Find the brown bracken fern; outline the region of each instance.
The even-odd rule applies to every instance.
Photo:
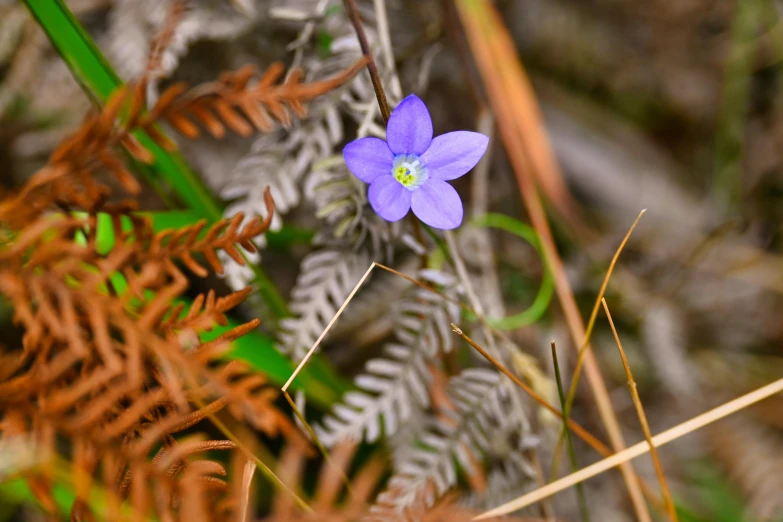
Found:
[[[155,233],[150,221],[135,213],[136,200],[120,201],[111,188],[119,186],[126,195],[137,195],[142,187],[117,153],[120,146],[145,163],[153,159],[132,133],[143,129],[158,145],[174,146],[156,126],[165,121],[191,139],[199,135],[194,120],[218,138],[228,129],[240,134],[267,130],[304,114],[304,103],[342,84],[362,63],[329,80],[305,85],[295,70],[280,84],[281,65],[272,66],[258,79],[250,68],[225,74],[217,81],[188,90],[178,84],[165,91],[154,106],[145,110],[144,87],[160,58],[157,50],[138,85],[118,90],[100,111],[87,117],[81,127],[58,145],[46,165],[15,193],[0,198],[0,295],[13,306],[14,320],[23,333],[17,345],[0,347],[0,449],[20,441],[34,449],[31,461],[7,472],[18,473],[54,518],[53,483],[65,479],[76,490],[71,520],[141,520],[151,516],[163,521],[236,519],[241,503],[233,483],[242,484],[244,464],[254,457],[240,453],[232,441],[209,439],[192,428],[219,412],[269,435],[302,441],[289,419],[274,406],[276,391],[268,387],[265,376],[225,357],[230,342],[258,326],[258,319],[233,328],[210,342],[201,342],[200,334],[226,322],[225,314],[247,296],[248,290],[218,298],[213,292],[197,297],[187,310],[179,301],[188,287],[188,273],[200,277],[222,270],[219,251],[244,264],[243,251],[254,251],[253,239],[267,231],[274,211],[272,197],[266,193],[267,218],[238,215],[207,227],[206,223]],[[108,253],[97,247],[98,211],[109,215],[116,243]],[[99,510],[91,500],[96,488],[105,494]],[[212,451],[233,452],[233,458],[217,459]],[[73,210],[86,211],[84,218],[72,214]]]
[[[332,90],[339,86],[361,69],[365,64],[364,60],[359,60],[346,71],[330,79],[307,84],[302,83],[302,70],[293,70],[282,83],[277,84],[284,71],[284,66],[279,63],[273,64],[259,77],[254,67],[246,66],[236,71],[224,73],[217,81],[188,90],[185,84],[176,84],[164,91],[155,106],[139,120],[139,126],[146,130],[163,144],[167,144],[166,138],[159,134],[151,124],[164,119],[185,136],[195,140],[200,134],[199,128],[192,120],[198,121],[214,138],[222,138],[226,132],[226,127],[237,134],[248,137],[254,130],[271,133],[276,124],[289,125],[293,122],[291,113],[302,118],[306,113],[303,103]]]
[[[338,87],[362,68],[365,60],[360,60],[347,70],[330,79],[312,83],[301,83],[302,71],[292,71],[283,83],[277,83],[284,70],[280,63],[272,64],[258,80],[253,67],[245,67],[235,72],[225,72],[218,81],[188,89],[183,83],[168,87],[149,111],[145,111],[143,81],[135,87],[120,88],[112,96],[100,112],[87,117],[81,127],[56,147],[45,167],[35,174],[17,194],[1,203],[4,214],[18,229],[31,221],[39,213],[54,206],[96,211],[104,205],[111,191],[108,185],[95,177],[98,171],[107,171],[128,194],[135,195],[140,191],[140,184],[118,157],[116,148],[121,145],[138,160],[149,163],[153,160],[151,153],[134,137],[133,132],[142,129],[158,144],[172,151],[176,145],[157,127],[160,122],[167,121],[185,137],[195,139],[201,134],[194,120],[201,124],[214,138],[224,137],[227,128],[240,135],[249,135],[255,129],[261,132],[272,131],[276,123],[286,125],[292,122],[292,114],[301,117],[306,113],[304,103]]]
[[[209,343],[199,343],[198,334],[225,320],[224,313],[247,295],[244,291],[217,300],[213,294],[198,298],[185,315],[175,301],[187,289],[187,278],[172,259],[191,259],[195,254],[236,247],[249,240],[243,231],[264,232],[263,220],[251,220],[242,230],[222,224],[211,237],[192,242],[163,240],[150,232],[149,224],[139,220],[131,238],[116,230],[120,243],[106,255],[96,253],[93,217],[43,216],[14,235],[0,252],[0,292],[14,305],[15,319],[25,330],[20,348],[4,352],[4,359],[14,365],[5,371],[0,386],[3,439],[25,436],[39,450],[40,467],[25,471],[25,476],[40,486],[32,489],[43,498],[43,505],[52,505],[46,486],[56,460],[66,460],[77,489],[73,517],[86,519],[91,480],[99,476],[107,490],[116,494],[116,502],[106,504],[116,509],[120,500],[129,499],[138,513],[156,513],[164,519],[175,520],[195,508],[205,521],[231,504],[223,466],[217,462],[199,459],[199,454],[214,449],[232,450],[233,443],[195,438],[177,442],[172,435],[199,422],[206,416],[228,406],[229,412],[271,435],[293,433],[290,422],[271,404],[276,395],[266,388],[264,376],[222,358],[229,342],[257,325],[257,320],[237,327]],[[127,282],[127,292],[118,296],[112,278],[121,273]],[[74,243],[74,235],[88,231],[85,244]],[[118,511],[107,516],[115,521]]]

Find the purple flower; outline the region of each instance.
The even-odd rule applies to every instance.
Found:
[[[465,174],[475,166],[486,151],[489,138],[479,133],[464,131],[451,132],[434,138],[431,117],[424,103],[416,95],[410,95],[403,100],[391,114],[387,127],[387,141],[372,137],[361,138],[346,145],[343,152],[346,163],[351,172],[363,181],[370,184],[368,198],[373,209],[384,219],[391,222],[401,220],[411,209],[421,221],[436,229],[454,229],[462,223],[463,207],[458,192],[446,181],[455,179]]]

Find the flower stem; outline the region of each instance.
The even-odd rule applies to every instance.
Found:
[[[360,17],[355,0],[344,0],[344,5],[357,35],[363,55],[368,59],[367,67],[384,122],[387,123],[391,114],[378,69],[370,48]]]
[[[356,4],[355,0],[344,0],[344,6],[357,34],[361,49],[363,54],[367,60],[367,67],[375,93],[379,108],[385,124],[388,124],[391,113],[381,78],[364,30]],[[411,214],[410,218],[414,232],[419,242],[424,245],[422,230],[422,225],[418,219]],[[421,268],[426,267],[428,261],[426,255],[421,255]],[[427,232],[438,242],[439,238],[427,227]],[[448,254],[440,239],[439,245],[447,254],[448,260]]]

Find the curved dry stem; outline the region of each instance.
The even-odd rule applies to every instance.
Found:
[[[664,501],[669,518],[674,522],[678,521],[676,510],[671,495],[656,448],[652,441],[652,437],[648,422],[638,393],[637,386],[635,382],[617,331],[607,304],[605,298],[601,298],[601,302],[603,306],[619,351],[620,356],[627,376],[629,387],[634,405],[645,437],[650,447],[651,456],[658,480],[660,484]]]

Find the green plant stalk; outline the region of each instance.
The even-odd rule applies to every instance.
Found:
[[[24,0],[25,4],[44,30],[80,85],[95,104],[101,106],[123,83],[90,37],[62,0]],[[138,130],[132,134],[153,156],[153,163],[149,166],[135,162],[136,166],[149,183],[159,189],[162,183],[171,186],[182,201],[200,218],[206,219],[212,223],[224,217],[221,206],[200,179],[190,170],[180,155],[166,151],[142,131]],[[289,315],[286,302],[260,267],[251,264],[258,289],[273,314],[279,318]]]
[[[555,376],[561,408],[561,411],[564,411],[566,399],[560,371],[555,342],[552,341],[551,346],[552,356]],[[567,417],[563,416],[563,428],[565,435],[572,472],[576,472],[579,469],[570,431],[568,427]],[[576,492],[579,505],[581,518],[583,522],[590,522],[590,516],[582,483],[576,484]],[[552,481],[556,472],[554,468]]]

